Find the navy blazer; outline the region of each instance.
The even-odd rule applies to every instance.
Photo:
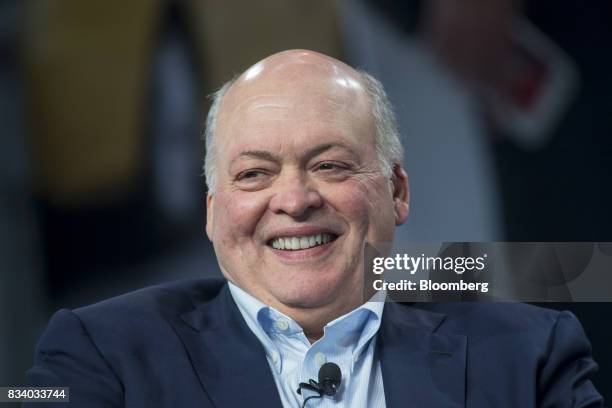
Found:
[[[39,386],[70,386],[70,407],[281,407],[280,398],[262,346],[243,320],[224,281],[202,279],[172,283],[144,289],[76,310],[61,310],[54,315],[39,342],[33,368],[27,372],[29,384]],[[415,304],[386,303],[375,352],[381,362],[386,405],[391,408],[406,407],[601,407],[602,400],[589,379],[598,367],[591,358],[590,346],[579,323],[571,313],[554,311],[518,303],[447,303]]]

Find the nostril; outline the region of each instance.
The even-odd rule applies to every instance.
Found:
[[[272,210],[277,213],[284,213],[294,217],[298,217],[309,211],[309,209],[320,208],[322,204],[322,200],[319,194],[315,192],[309,192],[305,194],[299,194],[287,192],[285,194],[280,194],[271,201],[270,204]]]

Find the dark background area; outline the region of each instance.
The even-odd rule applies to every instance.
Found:
[[[205,187],[201,169],[204,148],[200,138],[210,94],[234,75],[268,54],[290,48],[307,48],[325,53],[371,72],[383,82],[395,104],[403,136],[412,192],[410,220],[398,230],[398,239],[429,241],[612,241],[612,188],[612,52],[612,5],[609,1],[545,0],[432,0],[427,2],[403,0],[265,0],[254,2],[232,0],[136,2],[100,1],[5,0],[0,3],[0,347],[0,385],[21,385],[31,364],[36,341],[52,313],[62,307],[74,308],[151,284],[190,277],[220,276],[212,248],[203,230]],[[553,121],[526,136],[501,121],[494,100],[520,104],[529,90],[545,83],[553,66],[542,70],[543,79],[515,62],[516,48],[508,39],[525,20],[559,52],[574,72]],[[612,314],[612,303],[547,303],[542,306],[573,311],[582,322],[601,370],[595,383],[607,400],[612,400],[612,331],[606,321]],[[524,76],[532,87],[521,94]]]

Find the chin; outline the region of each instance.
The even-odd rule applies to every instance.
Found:
[[[290,287],[286,286],[280,289],[278,299],[287,306],[295,308],[312,308],[321,307],[331,303],[340,296],[341,293],[344,293],[342,285],[334,285],[327,282],[317,282],[312,284],[301,284]]]

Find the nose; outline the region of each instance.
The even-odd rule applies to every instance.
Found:
[[[285,177],[282,183],[278,183],[276,192],[270,201],[269,205],[271,210],[278,214],[284,213],[294,218],[304,217],[310,210],[318,208],[322,206],[323,200],[318,190],[307,182],[304,178],[297,174]]]

